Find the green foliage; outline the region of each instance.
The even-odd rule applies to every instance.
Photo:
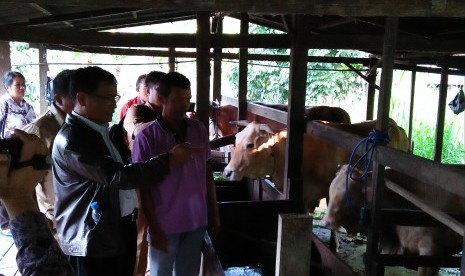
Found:
[[[37,84],[39,83],[39,65],[30,65],[31,61],[38,61],[38,51],[29,47],[29,44],[25,43],[15,42],[10,42],[11,59],[12,67],[12,71],[17,71],[21,73],[25,76],[26,82],[26,87],[25,100],[34,106],[36,113],[38,113],[40,90]]]
[[[350,93],[356,92],[364,88],[364,81],[357,75],[348,68],[345,64],[337,63],[309,63],[307,75],[307,104],[316,103],[319,97],[329,97],[333,99],[342,100]],[[309,56],[345,57],[358,57],[359,53],[355,51],[328,49],[313,49],[309,51]],[[362,65],[352,65],[358,69],[362,69]]]
[[[419,122],[414,122],[413,129],[412,138],[414,142],[414,154],[429,159],[433,159],[434,150],[435,128],[433,126]],[[445,124],[443,141],[442,162],[450,164],[459,164],[464,163],[465,153],[465,147],[457,138],[455,134],[457,133],[452,122],[450,122]]]
[[[327,97],[340,100],[345,98],[349,93],[357,91],[364,87],[363,81],[355,73],[348,71],[350,69],[346,65],[342,64],[318,63],[309,63],[307,75],[307,86],[306,105],[316,104],[319,97]],[[247,79],[248,81],[248,99],[254,101],[280,103],[287,103],[289,91],[289,62],[254,61],[253,64],[249,62]],[[355,57],[360,56],[360,52],[344,50],[323,50],[315,49],[309,51],[309,55],[318,56],[345,57]],[[255,53],[279,55],[285,55],[289,54],[289,50],[285,49],[250,49],[249,53]],[[238,90],[238,82],[239,76],[238,67],[234,67],[227,75],[233,89]],[[278,31],[258,25],[250,24],[250,33],[272,34]],[[353,66],[357,68],[362,68],[358,65]]]

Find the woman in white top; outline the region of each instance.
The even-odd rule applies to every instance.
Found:
[[[3,83],[8,93],[5,93],[0,99],[0,125],[3,129],[0,129],[0,138],[9,138],[15,128],[20,129],[33,121],[36,117],[33,107],[28,103],[24,99],[26,89],[25,78],[20,72],[9,71],[4,76]]]
[[[21,129],[25,126],[33,121],[36,117],[33,107],[28,103],[24,99],[26,89],[25,78],[20,72],[10,71],[5,73],[3,83],[8,93],[6,93],[0,97],[0,139],[9,138],[15,129]],[[11,235],[9,228],[9,218],[1,201],[0,202],[0,233],[7,235]]]

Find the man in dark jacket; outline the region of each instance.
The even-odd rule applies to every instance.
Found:
[[[192,150],[188,144],[181,144],[174,147],[166,154],[162,154],[143,163],[124,165],[108,134],[108,122],[110,122],[118,100],[116,79],[112,74],[98,67],[78,68],[71,77],[70,92],[76,105],[73,112],[67,116],[65,124],[56,137],[52,152],[54,177],[55,205],[55,215],[60,245],[65,254],[69,256],[69,260],[77,275],[132,275],[135,258],[135,250],[137,206],[135,187],[161,181],[169,172],[170,168],[183,165],[191,156]],[[100,204],[100,220],[93,220],[91,205],[94,201]]]

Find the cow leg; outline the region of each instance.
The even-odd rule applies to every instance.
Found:
[[[339,243],[337,235],[337,231],[335,230],[331,230],[330,234],[330,238],[329,245],[331,252],[338,252]],[[326,203],[328,207],[329,205],[329,197],[326,197]]]
[[[330,250],[333,252],[338,252],[339,243],[337,235],[337,231],[333,230],[331,230],[330,241],[329,240],[330,246]]]
[[[417,276],[437,276],[439,272],[439,268],[425,267],[419,267],[417,271]]]

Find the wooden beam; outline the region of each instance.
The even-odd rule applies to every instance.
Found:
[[[446,191],[457,195],[461,197],[465,197],[465,185],[462,184],[465,177],[465,172],[457,168],[435,162],[424,158],[407,153],[385,146],[377,145],[377,159],[382,164],[388,166],[392,169],[409,176],[417,179],[430,185],[435,185]],[[346,150],[351,151],[358,142],[360,141],[361,137],[349,133],[318,122],[307,122],[306,135],[311,135],[320,137],[341,147]],[[360,156],[364,154],[364,150],[360,148],[356,153]]]
[[[32,18],[26,23],[15,24],[18,26],[42,26],[52,24],[56,24],[68,22],[76,20],[84,20],[90,18],[98,18],[108,16],[112,16],[120,14],[128,13],[135,10],[133,9],[123,9],[119,8],[113,9],[114,8],[109,9],[92,11],[83,12],[68,14],[53,15],[52,13],[43,8],[39,5],[31,3],[35,8],[40,10],[44,13],[48,13],[46,17]]]
[[[395,183],[387,179],[386,180],[386,187],[407,200],[416,206],[436,219],[441,222],[460,235],[464,236],[465,225],[460,222],[456,219],[432,206],[427,202]]]
[[[395,52],[397,42],[398,18],[387,17],[385,24],[385,33],[383,47],[383,60],[378,103],[378,112],[377,117],[376,130],[382,133],[387,133],[389,116],[392,80]],[[367,256],[366,269],[369,275],[379,275],[384,274],[384,264],[377,262],[379,238],[379,228],[381,224],[381,201],[385,190],[384,177],[384,166],[379,163],[375,160],[373,163],[373,178],[372,182],[373,192],[373,198],[371,206],[371,220],[368,229],[368,236],[366,252]]]
[[[380,254],[378,257],[379,261],[389,266],[397,266],[420,267],[430,267],[428,266],[437,267],[460,267],[460,257],[447,256],[443,258],[439,258],[436,256],[429,256],[421,255],[423,256],[413,255],[406,255],[384,254]]]
[[[0,40],[50,44],[89,46],[138,47],[157,47],[196,48],[195,34],[180,34],[118,33],[87,31],[79,31],[63,29],[48,29],[36,27],[0,27]],[[349,49],[369,51],[382,49],[383,37],[374,35],[322,35],[306,34],[302,42],[307,48],[334,49]],[[213,34],[211,38],[211,48],[289,48],[290,44],[287,34],[250,34],[246,35],[236,34]],[[396,50],[401,51],[414,51],[428,53],[432,52],[449,53],[465,53],[465,39],[430,39],[407,36],[399,36]]]
[[[247,103],[247,111],[257,115],[262,116],[267,118],[281,123],[285,125],[287,125],[288,121],[288,116],[287,112],[268,107],[261,105],[251,103]]]
[[[7,41],[0,41],[0,76],[3,77],[5,73],[11,70],[11,58],[10,43]],[[1,89],[0,90],[0,96],[4,94],[6,92],[5,88]]]
[[[462,251],[461,263],[460,267],[460,271],[463,272],[465,271],[465,253],[464,255]],[[465,237],[464,235],[462,246],[462,248],[465,248]]]
[[[308,275],[310,270],[311,256],[311,235],[308,234],[312,232],[312,217],[306,214],[279,214],[276,260],[275,276],[298,275]]]
[[[213,60],[214,58],[213,67],[213,101],[221,102],[222,71],[222,48],[215,48],[213,51]],[[212,23],[212,29],[214,29],[214,33],[219,34],[223,34],[223,15],[218,15],[220,16],[215,16],[216,20],[215,24]]]
[[[367,77],[364,75],[357,69],[352,65],[349,63],[345,63],[345,65],[351,69],[354,72],[358,75],[364,80],[369,83],[369,86],[374,86],[375,88],[379,90],[381,88],[374,82],[376,81],[371,80]]]
[[[247,97],[248,87],[247,83],[248,67],[248,48],[240,48],[239,53],[239,83],[238,100],[239,104],[238,111],[238,120],[245,120],[247,117]],[[249,26],[249,22],[247,13],[241,14],[240,33],[241,36],[246,37],[248,34]]]
[[[227,96],[223,95],[222,96],[222,104],[225,105],[231,105],[237,108],[238,108],[239,104],[238,105],[238,100],[232,97]]]
[[[303,41],[306,34],[304,26],[306,18],[302,15],[295,15],[293,18],[292,31],[290,35],[291,45],[290,58],[290,72],[287,123],[288,127],[286,145],[286,153],[284,173],[285,179],[284,193],[299,206],[303,209],[303,204],[302,200],[303,188],[301,170],[303,149],[304,120],[306,92],[306,86],[308,66],[306,58],[308,55],[308,49]]]
[[[436,128],[433,160],[441,163],[443,146],[444,130],[445,118],[446,104],[448,85],[448,73],[449,69],[447,63],[447,56],[443,64],[439,89],[438,106]]]
[[[202,258],[201,267],[200,271],[202,276],[224,276],[225,274],[215,249],[208,232],[206,230],[205,234],[204,239],[202,246]]]
[[[413,119],[414,103],[415,90],[416,82],[416,72],[417,71],[413,70],[411,72],[411,81],[410,98],[409,113],[408,132],[408,138],[411,149],[413,152],[412,141]]]
[[[44,114],[47,110],[48,109],[47,102],[45,98],[45,92],[47,81],[47,74],[48,70],[47,59],[47,50],[45,46],[41,45],[39,48],[39,83],[40,87],[39,92],[39,114]]]
[[[208,129],[209,121],[210,93],[210,29],[210,12],[198,12],[197,15],[197,76],[197,98],[196,102],[197,106],[197,117]]]
[[[174,47],[170,47],[168,51],[169,53],[169,57],[168,55],[169,61],[168,59],[169,67],[169,72],[175,72],[176,70],[176,60],[175,53],[176,51]]]
[[[368,81],[367,102],[366,120],[371,120],[373,119],[374,109],[375,93],[376,87],[372,84],[376,82],[377,70],[376,71],[377,65],[378,64],[372,63],[371,63],[370,67],[370,71],[367,77]],[[374,70],[372,69],[375,68]]]
[[[454,17],[463,17],[463,10],[465,10],[465,2],[458,0],[441,1],[423,0],[413,0],[409,1],[399,0],[373,0],[368,2],[364,0],[355,0],[351,1],[339,0],[315,0],[311,1],[301,0],[288,1],[274,0],[257,0],[253,1],[241,0],[236,1],[220,0],[205,1],[203,0],[179,0],[174,2],[169,0],[135,0],[131,1],[123,0],[102,0],[98,1],[90,0],[64,0],[60,1],[50,0],[35,0],[34,3],[42,5],[49,5],[59,7],[65,7],[74,6],[99,8],[103,7],[140,8],[146,8],[162,10],[170,9],[182,11],[206,11],[204,10],[230,12],[271,13],[282,14],[289,13],[323,15],[360,16],[414,16],[419,17],[423,16]],[[30,0],[16,0],[15,3],[30,3]],[[6,3],[11,4],[11,0],[1,0],[0,3]]]

